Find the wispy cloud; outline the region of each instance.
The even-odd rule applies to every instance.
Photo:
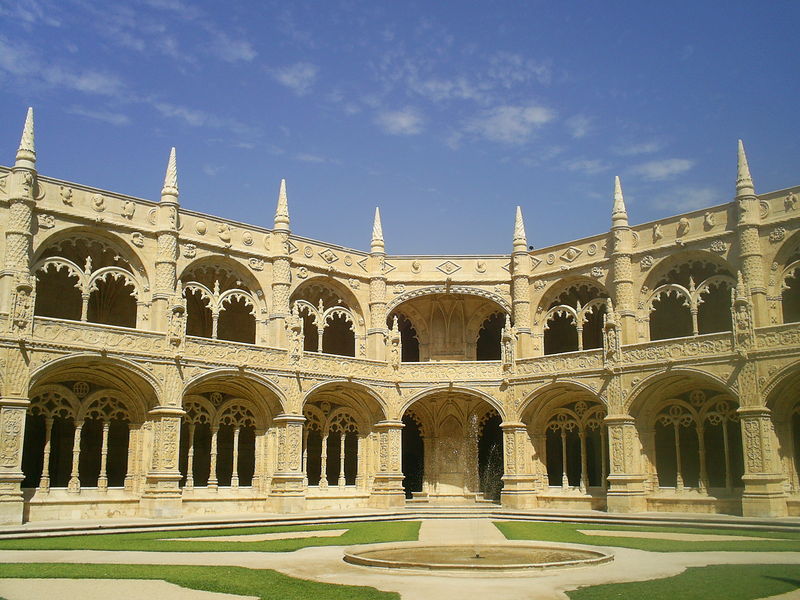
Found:
[[[592,127],[592,119],[582,114],[578,114],[566,119],[565,124],[571,136],[576,139],[582,138],[588,134]]]
[[[192,127],[200,127],[221,129],[240,137],[251,138],[259,132],[234,118],[218,116],[203,110],[153,99],[149,99],[145,101],[164,117],[177,119]],[[241,144],[241,140],[237,140],[236,144]]]
[[[65,110],[67,113],[80,116],[114,125],[121,126],[128,125],[131,119],[125,114],[117,112],[90,109],[80,106],[73,106]]]
[[[322,156],[317,155],[308,153],[299,153],[294,155],[294,159],[302,162],[313,163],[323,163],[328,162],[328,159]]]
[[[651,181],[662,181],[688,171],[694,166],[694,161],[688,159],[670,158],[672,159],[655,160],[640,164],[630,169],[631,173]]]
[[[510,105],[498,106],[483,112],[478,116],[468,121],[465,130],[489,140],[502,143],[517,144],[525,142],[533,135],[535,131],[555,118],[555,112],[546,107],[530,104],[532,105]]]
[[[292,65],[278,69],[273,70],[273,77],[281,84],[287,87],[300,96],[307,94],[315,82],[319,70],[316,65],[305,62],[299,62]]]
[[[233,63],[240,61],[248,62],[253,60],[258,55],[250,42],[243,38],[234,38],[224,31],[212,29],[212,42],[210,46],[210,52],[225,62]]]
[[[711,206],[721,203],[725,200],[716,189],[708,187],[703,187],[684,186],[674,188],[665,193],[656,196],[652,201],[652,205],[657,208],[670,210],[677,213]]]
[[[641,142],[619,145],[612,149],[614,153],[621,156],[634,156],[654,153],[659,151],[664,147],[663,143],[653,140]]]
[[[611,166],[607,163],[599,159],[580,159],[576,160],[570,161],[565,164],[566,169],[570,171],[582,173],[588,175],[593,175],[607,171]]]
[[[403,109],[391,111],[382,111],[376,117],[375,121],[385,132],[394,135],[413,135],[421,133],[423,130],[424,119],[416,109],[408,107]]]

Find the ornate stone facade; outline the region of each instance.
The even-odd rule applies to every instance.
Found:
[[[529,250],[521,209],[517,213],[508,256],[394,256],[387,253],[377,211],[369,253],[293,236],[286,185],[281,181],[272,231],[186,210],[179,202],[177,159],[172,151],[159,203],[59,181],[37,173],[32,111],[28,114],[14,167],[0,167],[0,211],[5,211],[0,303],[0,521],[203,514],[475,501],[487,497],[510,507],[602,508],[611,511],[700,511],[772,516],[800,513],[800,222],[795,189],[756,195],[741,145],[736,190],[729,203],[642,225],[630,225],[619,180],[615,183],[609,232],[548,248]]]

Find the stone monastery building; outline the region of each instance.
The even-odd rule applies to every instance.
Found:
[[[604,509],[615,512],[670,511],[776,516],[800,515],[800,187],[757,195],[740,142],[735,194],[729,203],[641,225],[630,225],[619,180],[609,201],[610,231],[548,248],[530,250],[519,208],[506,256],[398,256],[387,254],[377,210],[369,253],[300,237],[291,232],[286,184],[281,182],[272,230],[195,212],[180,205],[174,148],[159,201],[144,200],[47,177],[36,171],[33,116],[29,110],[13,168],[0,167],[0,521],[269,512],[497,501],[510,508]]]

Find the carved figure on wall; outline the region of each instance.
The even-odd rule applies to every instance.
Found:
[[[287,329],[289,346],[289,358],[292,363],[297,363],[303,355],[303,321],[299,314],[299,310],[296,303],[292,308],[290,315],[288,316],[286,325]]]
[[[741,272],[739,271],[736,288],[731,291],[731,308],[733,325],[734,347],[746,348],[752,345],[754,338],[754,331],[753,308],[749,294]]]
[[[182,343],[184,338],[186,326],[185,320],[186,314],[185,308],[182,304],[178,304],[172,307],[169,326],[169,340],[170,344],[176,347],[180,346]]]
[[[508,373],[513,370],[514,360],[514,344],[516,336],[510,321],[510,316],[506,314],[505,323],[501,331],[501,358],[503,370]]]
[[[136,207],[135,203],[131,201],[124,201],[122,209],[122,216],[128,219],[132,219],[135,213]]]
[[[653,227],[652,235],[654,244],[662,239],[663,239],[663,234],[661,226],[658,222]]]
[[[704,212],[704,219],[703,221],[704,229],[709,230],[713,228],[715,224],[714,215],[709,211]]]
[[[604,357],[606,362],[617,362],[621,357],[621,345],[619,331],[619,326],[611,299],[607,299],[606,312],[603,317]]]
[[[217,234],[219,238],[222,242],[226,244],[230,244],[231,240],[231,234],[230,227],[224,223],[220,223],[217,228]]]
[[[681,237],[685,235],[689,232],[690,226],[690,222],[688,218],[682,217],[679,221],[677,227],[677,237]]]
[[[797,198],[794,192],[791,192],[784,200],[784,206],[786,212],[793,211],[797,208]]]
[[[30,281],[26,280],[20,280],[16,287],[13,308],[11,315],[12,319],[12,331],[16,330],[20,332],[25,331],[29,328],[33,312],[33,287]]]
[[[401,341],[401,336],[399,330],[398,317],[394,316],[393,322],[388,340],[389,344],[389,353],[388,360],[391,367],[395,370],[399,368],[402,356]]]

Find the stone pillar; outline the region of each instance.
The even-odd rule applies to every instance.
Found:
[[[153,296],[153,304],[150,327],[159,331],[167,331],[169,326],[169,308],[173,302],[173,297],[176,292],[177,276],[179,210],[175,148],[172,148],[170,155],[160,202],[157,209],[157,250],[155,260],[155,282]],[[182,293],[181,289],[176,293]]]
[[[738,214],[737,225],[737,237],[740,263],[744,278],[751,295],[756,326],[765,326],[770,324],[766,298],[767,293],[763,269],[764,261],[759,232],[760,214],[760,201],[756,195],[742,141],[739,139],[738,160],[738,167],[735,202]]]
[[[501,503],[504,507],[513,509],[532,508],[537,506],[535,491],[536,477],[525,468],[525,453],[527,446],[527,429],[524,423],[518,422],[501,423],[501,428],[503,432],[503,450],[504,461],[503,488],[501,492]]]
[[[633,278],[631,264],[631,256],[633,244],[633,234],[628,222],[628,217],[624,202],[620,180],[616,176],[615,184],[610,246],[611,252],[612,290],[615,299],[621,327],[622,343],[629,344],[637,342],[635,303],[633,289]]]
[[[742,511],[744,517],[779,517],[787,515],[787,506],[784,485],[784,476],[780,470],[777,441],[769,409],[762,406],[755,407],[740,407],[738,411],[741,423],[744,460],[744,474],[742,478],[744,485],[744,491],[742,495]]]
[[[369,505],[378,508],[402,507],[405,503],[405,497],[401,459],[402,453],[402,421],[387,420],[379,422],[375,426],[378,436],[378,471],[375,476],[370,494]]]
[[[22,470],[22,455],[26,418],[26,410],[30,403],[27,398],[3,396],[0,400],[0,525],[17,525],[22,523],[23,515],[23,497],[21,489],[21,483],[24,478]]]
[[[511,284],[513,320],[517,338],[517,358],[525,358],[533,355],[532,319],[530,305],[530,286],[531,262],[529,257],[527,240],[522,215],[521,209],[518,205],[516,215],[511,258],[511,270],[512,280]]]
[[[274,227],[271,240],[273,260],[272,265],[272,298],[271,313],[269,319],[270,338],[273,346],[281,348],[288,348],[288,338],[286,328],[286,323],[291,311],[289,303],[289,293],[291,282],[290,257],[289,253],[290,223],[288,208],[288,199],[285,180],[281,180],[279,195],[274,221]]]
[[[628,415],[608,415],[604,421],[608,428],[608,436],[610,464],[610,472],[608,476],[607,507],[608,512],[626,513],[643,512],[647,509],[644,483],[647,476],[642,472],[641,457],[641,448],[634,419]]]
[[[273,511],[282,513],[303,512],[306,503],[304,484],[304,474],[302,470],[303,424],[306,418],[297,414],[283,414],[276,417],[273,422],[277,432],[277,469],[272,476],[272,482],[269,496]]]
[[[179,457],[181,418],[185,413],[180,407],[157,406],[148,413],[152,424],[152,451],[150,464],[146,476],[144,489],[140,500],[141,514],[151,517],[179,517],[181,512],[181,491],[179,486],[182,476],[179,470]]]

